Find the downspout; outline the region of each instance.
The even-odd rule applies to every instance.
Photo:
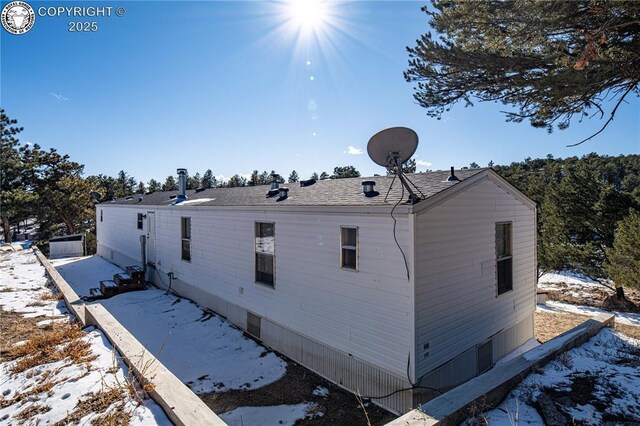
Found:
[[[147,268],[146,255],[146,235],[142,234],[144,235],[140,235],[141,253],[141,259],[143,270],[144,276],[146,277]]]

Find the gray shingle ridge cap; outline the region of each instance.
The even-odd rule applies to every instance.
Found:
[[[281,204],[300,206],[376,206],[395,205],[401,192],[399,182],[394,183],[387,203],[383,202],[394,176],[389,175],[370,176],[336,179],[317,180],[315,184],[310,186],[300,187],[298,182],[279,184],[289,188],[289,197]],[[275,200],[277,196],[270,199],[265,197],[270,185],[263,185],[227,188],[209,188],[196,193],[195,190],[187,190],[187,200],[211,199],[200,203],[189,203],[184,206],[264,206],[272,204],[279,205]],[[475,169],[456,169],[455,174],[461,180],[453,182],[445,182],[451,171],[444,170],[406,174],[404,175],[424,193],[425,198],[429,198],[445,190],[490,168],[477,168]],[[111,201],[103,201],[97,205],[107,205],[111,204],[133,206],[172,206],[176,200],[169,197],[177,194],[177,190],[156,192],[149,194],[136,194]],[[361,193],[361,182],[367,180],[374,181],[380,194],[376,197],[366,199]],[[316,203],[308,199],[313,193],[324,199]],[[335,187],[351,191],[338,192],[330,190]],[[299,199],[301,195],[307,198],[301,205]],[[229,203],[231,198],[235,199],[236,203]],[[220,204],[220,200],[228,202]]]

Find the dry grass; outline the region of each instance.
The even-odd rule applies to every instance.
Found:
[[[85,399],[80,401],[76,406],[74,411],[70,413],[63,419],[53,425],[56,426],[64,426],[70,424],[77,424],[79,420],[91,413],[102,413],[106,411],[113,405],[115,405],[115,410],[108,414],[94,418],[91,423],[94,425],[128,425],[131,417],[130,413],[124,409],[126,394],[122,388],[110,388],[90,395]]]
[[[27,342],[21,345],[12,347],[3,352],[8,360],[18,360],[11,368],[12,373],[19,373],[27,370],[33,367],[59,361],[68,358],[74,363],[79,364],[91,361],[97,357],[91,354],[91,348],[88,342],[81,340],[85,334],[81,329],[79,325],[74,323],[67,323],[52,327],[48,330],[37,330],[34,336],[30,338]]]
[[[14,292],[17,290],[15,289],[10,287],[7,287],[0,289],[0,293],[9,292]]]
[[[558,314],[536,311],[534,316],[535,326],[535,338],[539,341],[543,343],[550,340],[559,335],[573,328],[587,320],[591,318],[590,317],[582,315],[567,313],[563,314]]]
[[[40,296],[41,301],[42,300],[46,300],[45,301],[51,300],[58,301],[63,299],[64,297],[62,293],[48,292],[44,293]]]
[[[640,340],[640,327],[638,326],[634,326],[616,323],[614,328],[623,334],[624,334],[630,337]]]
[[[30,419],[36,415],[45,413],[51,410],[51,407],[46,405],[34,403],[25,409],[19,412],[13,416],[15,419],[25,421]]]
[[[0,362],[6,361],[5,354],[15,343],[26,339],[33,334],[33,332],[39,319],[22,317],[20,313],[11,311],[5,311],[0,308]]]

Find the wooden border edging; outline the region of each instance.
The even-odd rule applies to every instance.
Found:
[[[34,248],[34,252],[57,287],[62,292],[67,308],[86,326],[92,325],[101,330],[121,355],[123,360],[131,370],[138,381],[142,384],[151,384],[153,389],[147,392],[156,403],[161,406],[169,419],[175,424],[180,426],[201,425],[222,426],[226,425],[212,410],[154,356],[100,304],[94,304],[86,305],[40,251]]]
[[[387,426],[441,426],[458,425],[472,414],[472,407],[494,408],[500,404],[510,391],[535,369],[540,368],[561,353],[583,344],[605,327],[613,327],[615,322],[614,315],[601,314],[584,322],[576,327],[537,347],[455,388],[415,409],[395,420],[387,424]]]

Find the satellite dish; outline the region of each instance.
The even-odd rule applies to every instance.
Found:
[[[367,149],[368,154],[372,161],[379,165],[384,167],[394,174],[394,181],[397,176],[409,195],[407,203],[414,204],[421,200],[421,199],[413,190],[409,184],[411,182],[404,175],[402,171],[402,164],[409,160],[416,150],[418,145],[418,135],[414,130],[404,127],[392,127],[381,131],[372,136],[368,142]],[[414,185],[413,185],[416,190],[421,191]]]
[[[90,194],[90,195],[96,203],[100,201],[101,195],[100,193],[95,191],[91,191]]]
[[[418,135],[411,129],[404,127],[393,127],[381,131],[372,136],[369,141],[367,147],[367,151],[370,158],[377,164],[384,167],[393,169],[407,161],[416,151],[418,144]]]

